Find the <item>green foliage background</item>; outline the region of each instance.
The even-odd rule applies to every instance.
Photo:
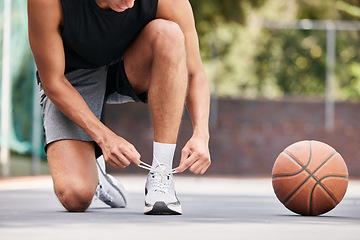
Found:
[[[222,96],[253,98],[259,97],[272,98],[280,98],[286,95],[293,95],[318,98],[324,97],[325,84],[326,54],[326,31],[292,30],[278,30],[262,28],[262,23],[272,21],[280,21],[285,22],[300,19],[358,21],[360,16],[360,2],[353,0],[344,1],[330,0],[225,0],[191,0],[195,15],[200,40],[201,52],[213,93]],[[341,101],[352,100],[359,100],[360,96],[359,32],[354,31],[337,31],[336,44],[336,99]]]

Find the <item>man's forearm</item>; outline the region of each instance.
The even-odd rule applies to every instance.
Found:
[[[193,130],[193,134],[189,141],[185,145],[182,150],[181,158],[179,167],[175,170],[182,172],[188,168],[192,172],[198,174],[203,174],[207,170],[211,163],[211,160],[209,148],[209,120],[210,98],[209,87],[204,73],[201,71],[197,74],[192,76],[189,83],[187,100],[186,105],[192,120]]]
[[[209,137],[209,120],[210,100],[210,96],[208,83],[204,72],[201,72],[192,76],[190,79],[189,83],[187,100],[186,105],[192,120],[193,130],[193,135],[204,137],[208,139]]]

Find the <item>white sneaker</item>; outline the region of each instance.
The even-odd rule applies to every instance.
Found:
[[[105,162],[103,156],[96,159],[98,174],[99,181],[98,186],[96,190],[95,195],[102,201],[113,208],[122,208],[126,207],[127,203],[127,195],[124,186],[114,177],[106,173],[105,168]]]
[[[151,215],[182,215],[182,210],[181,205],[176,195],[174,186],[173,177],[172,173],[169,173],[170,171],[166,169],[166,166],[160,165],[150,172],[148,175],[145,187],[145,203],[144,214]]]

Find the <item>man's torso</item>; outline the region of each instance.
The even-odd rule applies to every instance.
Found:
[[[94,68],[110,64],[114,60],[123,55],[124,52],[145,26],[156,17],[158,0],[136,0],[133,8],[127,10],[123,12],[117,12],[100,8],[94,0],[61,0],[63,11],[63,18],[62,35],[64,46],[66,67],[65,72],[69,72],[76,69],[81,69]]]

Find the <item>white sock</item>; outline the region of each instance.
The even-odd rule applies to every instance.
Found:
[[[161,164],[165,165],[168,169],[172,169],[172,166],[174,154],[176,146],[176,144],[172,144],[160,143],[154,141],[153,144],[153,154],[154,154],[153,158],[152,167],[154,167],[154,168],[158,166],[158,162]],[[155,160],[157,159],[158,161]]]

